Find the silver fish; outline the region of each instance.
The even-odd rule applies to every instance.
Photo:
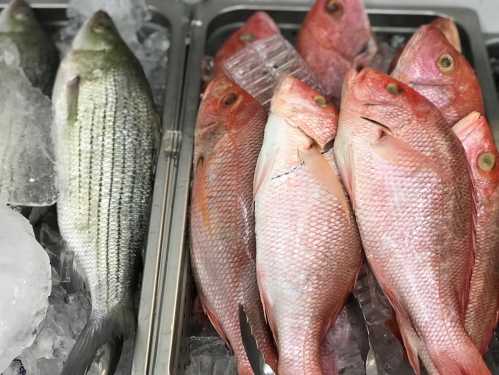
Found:
[[[120,356],[123,341],[133,331],[135,324],[133,301],[137,286],[137,277],[140,253],[146,232],[150,199],[152,194],[153,172],[160,127],[159,118],[155,112],[151,91],[140,65],[118,33],[111,19],[105,12],[99,11],[86,22],[75,38],[71,50],[59,69],[54,89],[53,101],[55,112],[54,134],[55,138],[59,195],[58,206],[59,226],[64,239],[74,252],[78,267],[82,269],[92,299],[92,311],[86,326],[77,341],[63,369],[62,375],[80,375],[85,373],[99,348],[104,346],[106,374],[113,374]]]
[[[24,72],[33,85],[41,90],[48,96],[51,92],[59,60],[58,54],[56,48],[37,20],[31,7],[23,0],[12,0],[0,15],[0,43],[13,43],[17,49],[19,61],[19,66]]]

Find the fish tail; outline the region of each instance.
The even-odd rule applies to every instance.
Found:
[[[431,354],[435,365],[441,375],[491,375],[490,371],[487,367],[479,351],[469,339],[465,345],[460,346],[459,350],[454,349],[453,353],[445,352],[435,353],[437,355]]]
[[[128,335],[128,332],[133,332],[135,325],[135,320],[133,312],[129,309],[125,308],[120,308],[101,318],[95,314],[91,314],[87,323],[71,351],[63,367],[61,375],[85,375],[95,359],[97,360],[99,368],[105,371],[106,374],[113,375],[120,359],[124,340]],[[103,355],[96,358],[97,351],[102,347],[103,349]]]

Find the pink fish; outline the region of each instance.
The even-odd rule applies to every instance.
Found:
[[[466,330],[482,353],[486,352],[497,322],[499,279],[499,168],[496,162],[498,152],[490,128],[485,117],[476,112],[469,115],[455,125],[453,130],[463,144],[471,171],[475,197],[475,260],[471,282],[469,302],[466,313]]]
[[[275,92],[255,175],[255,192],[258,283],[266,315],[278,346],[279,360],[278,375],[323,375],[323,371],[334,371],[334,367],[321,368],[321,345],[352,289],[361,263],[361,249],[359,236],[349,201],[336,169],[332,150],[330,146],[336,131],[337,113],[334,107],[326,102],[325,98],[302,82],[292,77],[287,77],[280,84]]]
[[[422,96],[408,86],[388,76],[370,69],[359,71],[352,70],[345,82],[338,132],[335,142],[335,154],[338,166],[352,201],[365,253],[371,268],[394,309],[410,362],[416,373],[420,375],[419,356],[428,369],[435,370],[441,375],[483,375],[490,374],[479,352],[465,330],[464,318],[473,261],[473,207],[472,190],[465,153],[458,139],[449,129],[439,110]]]
[[[377,52],[377,48],[371,30],[368,18],[362,0],[317,0],[307,15],[298,35],[297,44],[297,50],[303,57],[317,77],[325,90],[325,95],[338,99],[340,97],[343,80],[346,73],[354,65],[367,65]]]
[[[194,173],[191,204],[191,263],[202,306],[216,330],[234,352],[239,375],[252,375],[253,371],[245,351],[241,335],[239,317],[239,306],[243,307],[259,349],[270,366],[276,368],[277,360],[272,337],[265,322],[257,285],[253,201],[253,178],[259,151],[262,143],[266,114],[260,104],[238,86],[221,74],[216,77],[208,86],[199,110],[195,138]]]

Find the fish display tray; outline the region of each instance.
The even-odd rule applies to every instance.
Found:
[[[178,166],[176,155],[179,138],[179,118],[181,106],[181,95],[186,57],[186,37],[189,27],[189,17],[188,8],[185,4],[175,1],[153,0],[145,0],[152,15],[151,22],[166,26],[169,30],[170,46],[168,52],[166,87],[162,117],[162,133],[163,137],[158,157],[151,214],[144,263],[140,304],[138,315],[138,326],[135,347],[132,373],[136,375],[147,373],[149,367],[150,359],[156,355],[154,349],[157,338],[159,321],[156,309],[162,303],[156,299],[162,298],[163,289],[157,287],[162,284],[161,275],[165,273],[164,268],[166,261],[166,247],[162,245],[170,226],[171,210],[174,191],[171,190]],[[36,15],[49,33],[64,26],[67,21],[66,12],[68,0],[28,0],[35,11]],[[0,0],[0,11],[8,4],[9,0]]]
[[[244,1],[226,0],[205,0],[194,6],[191,24],[190,44],[186,69],[181,113],[182,137],[177,162],[178,173],[175,182],[171,216],[163,222],[171,224],[168,230],[163,231],[162,245],[168,255],[165,264],[161,264],[161,269],[166,271],[159,282],[156,311],[159,323],[154,329],[154,346],[150,351],[157,354],[150,358],[147,374],[162,375],[169,374],[182,375],[189,356],[183,344],[190,315],[193,291],[192,279],[190,274],[188,220],[189,197],[194,138],[194,131],[202,84],[202,75],[201,66],[205,55],[213,55],[230,33],[240,27],[252,12],[259,10],[267,11],[280,27],[283,34],[292,41],[313,1],[287,0],[248,0]],[[478,17],[474,10],[454,8],[418,8],[401,6],[386,8],[369,6],[367,1],[368,14],[374,30],[378,36],[403,35],[410,36],[419,26],[431,22],[436,16],[445,16],[452,17],[458,25],[462,40],[465,54],[476,69],[485,97],[487,112],[497,138],[499,134],[499,115],[494,84],[485,44],[483,40]]]

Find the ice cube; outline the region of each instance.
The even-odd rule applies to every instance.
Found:
[[[19,68],[10,66],[0,62],[0,114],[0,204],[9,203],[13,205],[28,206],[47,206],[53,204],[56,199],[53,148],[51,137],[52,109],[50,100],[38,89],[33,87],[30,82]]]
[[[6,207],[0,207],[0,269],[0,331],[0,372],[7,368],[14,358],[33,343],[37,334],[41,328],[40,323],[45,319],[51,287],[51,272],[49,259],[44,249],[39,245],[34,236],[33,230],[28,221],[18,213]]]
[[[188,344],[190,356],[188,365],[185,371],[184,375],[236,375],[235,362],[233,355],[230,354],[227,349],[224,342],[218,337],[193,337],[188,337]]]
[[[20,63],[21,63],[19,51],[16,45],[11,38],[5,37],[0,34],[0,61],[9,66],[16,67],[20,67]]]
[[[224,64],[225,73],[235,82],[244,89],[258,101],[262,105],[269,108],[274,89],[280,78],[287,75],[291,75],[301,80],[321,92],[322,90],[320,84],[305,62],[291,44],[281,35],[278,34],[273,36],[253,42],[228,59]]]

